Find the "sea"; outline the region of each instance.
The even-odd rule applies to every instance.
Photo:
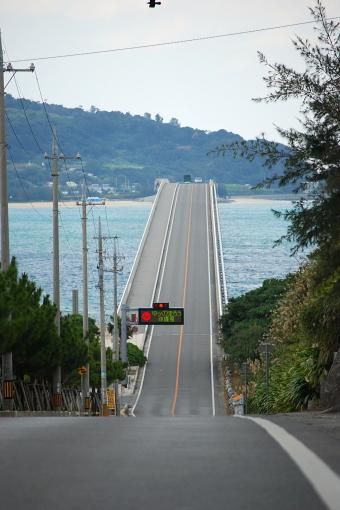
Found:
[[[272,209],[283,210],[291,206],[291,202],[280,200],[243,200],[218,204],[228,296],[233,298],[261,285],[264,279],[282,277],[295,270],[301,263],[301,257],[292,257],[290,252],[291,246],[286,243],[273,248],[274,241],[286,233],[287,224],[273,215]],[[151,208],[151,203],[124,203],[126,204],[103,207],[97,206],[89,209],[87,226],[88,244],[89,288],[89,315],[98,320],[99,315],[98,264],[98,223],[100,218],[104,237],[105,271],[104,277],[106,320],[109,320],[113,307],[113,275],[112,270],[113,236],[118,236],[118,248],[121,270],[118,276],[118,293],[120,298],[129,275]],[[17,259],[19,271],[27,273],[46,294],[52,295],[52,211],[50,207],[18,205],[9,209],[10,225],[10,252]],[[82,308],[82,236],[80,207],[63,204],[59,210],[61,310],[64,315],[72,312],[72,289],[79,289],[79,307],[80,313]]]

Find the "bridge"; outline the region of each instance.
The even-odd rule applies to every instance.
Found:
[[[171,306],[185,307],[185,324],[181,326],[147,326],[142,332],[148,362],[139,380],[137,396],[133,401],[133,412],[139,416],[176,416],[225,414],[223,399],[223,387],[217,363],[219,352],[217,341],[217,324],[226,295],[216,202],[216,194],[214,183],[184,184],[161,183],[121,302],[132,308],[151,306],[153,302],[169,302]]]

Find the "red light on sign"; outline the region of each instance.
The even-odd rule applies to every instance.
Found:
[[[143,311],[141,315],[141,319],[146,322],[150,321],[152,317],[151,312],[147,311]]]
[[[153,308],[156,309],[169,309],[169,303],[165,303],[161,302],[163,303],[153,303]]]

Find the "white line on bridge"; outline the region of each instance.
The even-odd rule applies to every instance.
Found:
[[[211,292],[211,277],[210,270],[211,272],[210,263],[210,251],[209,234],[208,211],[208,185],[206,188],[206,222],[207,244],[207,248],[208,270],[208,281],[209,303],[209,324],[210,346],[210,355],[211,377],[211,381],[212,403],[212,415],[215,416],[215,401],[214,378],[213,355],[213,342],[212,319],[212,315]]]
[[[281,446],[302,472],[329,510],[339,510],[340,500],[340,477],[321,459],[312,451],[301,442],[283,428],[267,419],[245,416],[239,418],[247,419],[252,421],[267,431],[268,434]]]

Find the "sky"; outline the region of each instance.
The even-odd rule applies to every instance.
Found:
[[[266,95],[263,77],[266,73],[265,67],[258,62],[257,51],[261,51],[273,62],[285,63],[299,70],[303,69],[303,62],[294,49],[291,41],[297,35],[315,41],[315,33],[310,25],[189,43],[96,55],[38,61],[37,57],[134,46],[234,32],[301,22],[312,19],[308,9],[315,0],[196,0],[162,0],[162,5],[151,10],[144,0],[13,0],[2,3],[0,21],[6,60],[28,59],[14,65],[23,67],[34,61],[44,100],[69,107],[81,106],[88,108],[93,105],[103,110],[128,112],[132,114],[159,113],[167,123],[174,116],[183,125],[210,131],[224,129],[250,139],[264,132],[267,138],[281,140],[275,130],[275,124],[285,128],[298,126],[299,105],[296,101],[280,104],[253,103],[252,98]],[[22,96],[35,100],[40,100],[36,79],[29,73],[17,74]],[[323,0],[328,16],[340,16],[339,0]],[[18,93],[12,80],[5,90],[17,97]]]

